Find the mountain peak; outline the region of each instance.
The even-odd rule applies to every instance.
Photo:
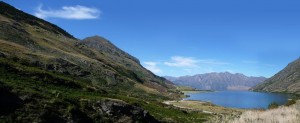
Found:
[[[84,39],[90,39],[96,41],[103,41],[101,40],[109,41],[103,37],[98,35],[94,35],[94,36],[87,37]]]
[[[137,63],[140,63],[138,59],[134,57],[120,49],[108,40],[100,36],[96,35],[94,36],[88,37],[82,40],[81,43],[85,44],[85,45],[98,51],[103,52],[109,54],[113,56],[116,56],[126,58],[132,60]]]
[[[246,90],[264,81],[267,78],[261,77],[250,77],[243,75],[245,74],[237,73],[233,74],[229,72],[219,72],[221,73],[215,72],[211,72],[213,73],[199,74],[193,76],[173,77],[167,77],[165,78],[169,80],[176,84],[186,86],[190,86],[198,89],[207,90]]]
[[[106,45],[111,48],[115,48],[116,50],[117,47],[115,45],[105,38],[98,35],[94,35],[96,36],[91,36],[86,38],[82,40],[82,42],[87,43],[93,43],[95,45]]]

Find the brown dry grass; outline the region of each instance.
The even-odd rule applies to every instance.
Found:
[[[156,90],[152,88],[150,88],[146,86],[139,83],[135,83],[134,87],[135,85],[135,87],[143,90],[148,93],[154,94],[158,94],[160,93]]]
[[[229,122],[232,123],[299,123],[300,121],[300,110],[299,112],[300,107],[299,100],[297,103],[293,105],[288,107],[282,106],[278,108],[264,111],[257,111],[259,110],[253,111],[247,111],[243,113],[240,117],[232,121]]]
[[[227,108],[211,104],[212,103],[200,101],[180,100],[182,101],[169,101],[163,102],[166,104],[173,105],[173,106],[185,109],[200,111],[204,113],[213,114],[213,117],[206,123],[217,123],[230,121],[234,119],[240,115],[244,110],[241,109]]]
[[[165,102],[166,104],[173,105],[177,107],[182,108],[193,110],[197,110],[206,113],[214,114],[214,116],[206,123],[300,123],[300,101],[297,101],[297,103],[288,107],[286,106],[280,106],[279,108],[267,110],[246,110],[238,109],[226,108],[219,106],[214,105],[210,103],[197,101],[191,101],[184,100],[180,101],[169,101]]]

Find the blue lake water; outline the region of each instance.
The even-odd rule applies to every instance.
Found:
[[[270,103],[275,102],[281,105],[286,103],[288,99],[287,95],[271,93],[254,92],[248,91],[218,91],[214,92],[196,93],[185,93],[191,97],[185,98],[185,100],[197,100],[211,102],[211,103],[225,107],[236,108],[247,108],[245,109],[254,108],[262,108],[266,109]]]

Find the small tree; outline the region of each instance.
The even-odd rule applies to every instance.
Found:
[[[294,99],[290,100],[288,100],[288,102],[284,105],[288,106],[292,105],[296,103],[296,100]]]
[[[275,102],[273,102],[268,105],[268,109],[274,109],[279,107],[279,105]]]

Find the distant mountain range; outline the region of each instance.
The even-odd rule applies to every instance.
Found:
[[[200,74],[192,76],[188,76],[176,77],[165,76],[165,78],[169,80],[175,84],[185,86],[190,86],[198,89],[207,90],[247,90],[252,87],[262,82],[268,78],[262,77],[249,77],[239,73],[233,74],[228,72],[224,72],[218,73],[214,72],[212,73]]]
[[[272,77],[268,79],[264,82],[250,89],[254,91],[274,92],[280,92],[287,93],[300,94],[300,58],[299,58],[286,66],[285,68],[278,73],[276,74]]]

